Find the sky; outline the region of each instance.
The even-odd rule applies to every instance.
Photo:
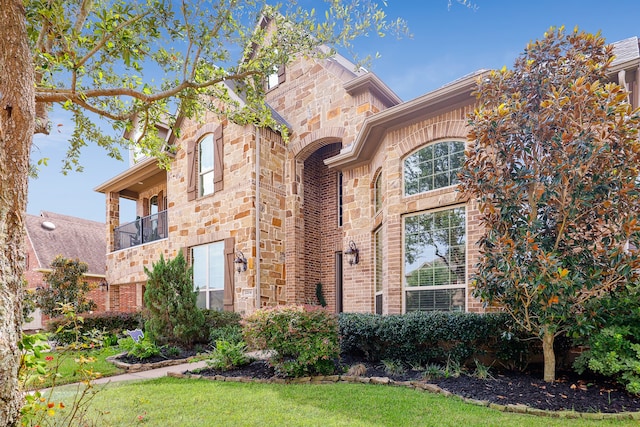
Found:
[[[386,83],[402,100],[407,101],[425,94],[461,77],[480,69],[510,68],[529,42],[541,38],[549,27],[564,25],[569,31],[575,27],[593,33],[600,31],[609,43],[640,35],[640,1],[632,0],[609,2],[586,0],[477,0],[472,10],[452,0],[450,8],[447,0],[385,0],[388,6],[385,10],[390,18],[401,17],[406,20],[413,37],[409,39],[366,37],[356,42],[356,50],[361,57],[379,52],[380,56],[367,68]],[[61,168],[72,124],[55,110],[51,115],[53,130],[49,136],[36,135],[31,161],[44,157],[49,158],[48,166],[40,168],[39,178],[30,180],[27,213],[38,216],[42,210],[102,222],[106,220],[106,203],[104,194],[95,192],[94,188],[127,169],[129,165],[125,152],[125,161],[110,160],[103,149],[90,144],[82,151],[81,162],[85,171],[62,174]],[[136,219],[133,202],[121,204],[121,223]]]

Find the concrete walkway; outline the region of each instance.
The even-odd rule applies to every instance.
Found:
[[[94,380],[92,383],[97,384],[102,384],[116,382],[136,380],[143,380],[167,376],[168,372],[177,373],[181,373],[185,371],[206,367],[207,366],[205,361],[199,361],[197,362],[180,364],[142,371],[130,373],[126,373],[113,376],[105,377]]]

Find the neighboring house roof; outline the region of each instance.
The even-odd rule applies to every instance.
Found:
[[[614,70],[628,67],[630,63],[637,62],[640,58],[640,50],[638,37],[634,36],[623,40],[612,43],[614,50],[615,58],[611,65]]]
[[[43,211],[40,216],[26,215],[26,226],[27,236],[30,241],[36,255],[38,266],[42,269],[50,269],[51,262],[59,255],[69,259],[77,259],[88,264],[88,275],[104,276],[106,271],[106,235],[104,223]]]

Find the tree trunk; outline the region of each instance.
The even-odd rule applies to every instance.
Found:
[[[555,370],[556,366],[554,348],[554,343],[555,335],[546,327],[542,339],[543,348],[544,364],[544,373],[543,377],[545,382],[551,382],[555,381]]]
[[[27,37],[25,12],[22,0],[0,0],[0,89],[0,426],[11,426],[18,423],[19,410],[23,402],[18,380],[20,353],[17,342],[21,339],[23,275],[25,262],[24,248],[25,242],[24,216],[26,208],[30,151],[35,123],[34,69]]]

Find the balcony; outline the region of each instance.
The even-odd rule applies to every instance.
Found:
[[[119,226],[114,229],[114,250],[120,250],[148,243],[168,237],[168,231],[167,210],[151,215],[143,217],[138,217],[135,221]]]

